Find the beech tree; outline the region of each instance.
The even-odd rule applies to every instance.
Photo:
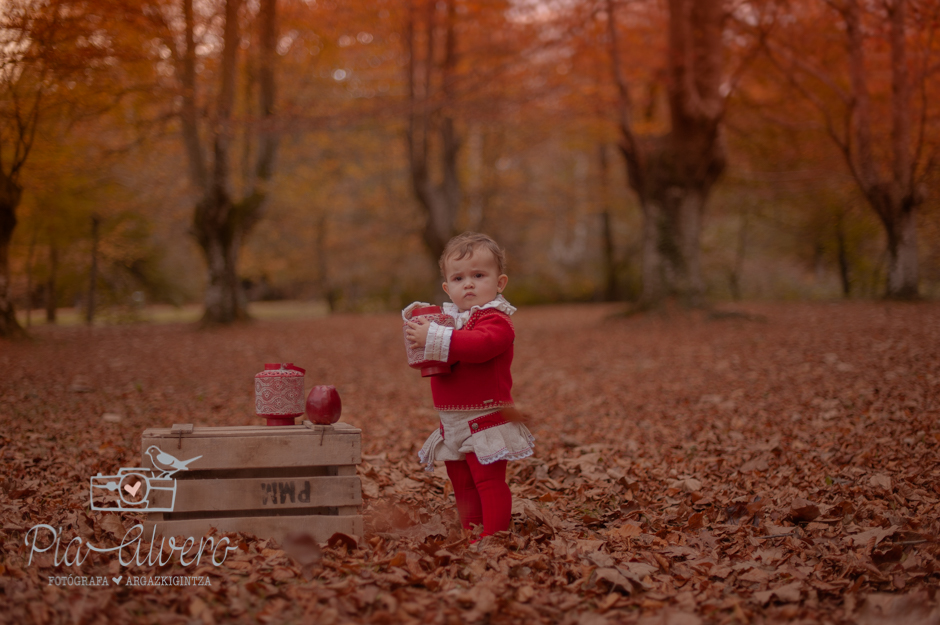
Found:
[[[275,66],[277,35],[277,0],[259,0],[258,8],[257,110],[254,119],[238,120],[235,115],[237,79],[239,74],[239,50],[243,39],[239,23],[243,0],[226,0],[222,6],[221,50],[217,65],[212,72],[200,71],[199,45],[208,43],[197,41],[197,30],[204,34],[211,26],[206,22],[198,27],[193,0],[182,0],[183,34],[181,47],[171,35],[164,38],[164,43],[171,50],[181,103],[178,112],[182,142],[186,152],[189,178],[198,198],[193,213],[193,232],[205,258],[208,273],[204,304],[203,324],[229,323],[247,318],[247,298],[238,274],[238,260],[243,241],[261,217],[274,167],[279,137],[274,125],[275,93]],[[254,150],[254,165],[241,185],[242,193],[237,196],[232,175],[237,166],[234,155],[236,133],[239,121],[250,125],[252,133],[246,133],[244,150]],[[205,79],[207,74],[217,78],[212,96],[214,106],[200,97],[202,92],[212,92],[214,87]]]
[[[50,130],[108,110],[121,94],[113,79],[118,58],[126,49],[126,42],[114,27],[123,11],[121,5],[105,1],[92,6],[85,2],[70,0],[51,0],[47,2],[33,2],[29,0],[12,0],[4,3],[0,16],[0,337],[24,336],[24,332],[17,321],[10,291],[10,243],[17,224],[17,210],[24,194],[24,171],[39,142],[52,136]]]
[[[404,18],[406,67],[407,121],[406,132],[410,185],[424,216],[423,240],[435,263],[451,237],[465,227],[475,227],[483,221],[482,208],[487,192],[483,180],[495,164],[484,161],[485,126],[499,127],[507,122],[503,108],[522,104],[514,101],[509,84],[523,80],[519,71],[531,65],[533,52],[543,44],[532,38],[535,31],[508,19],[513,4],[503,0],[480,2],[465,0],[409,0]],[[461,150],[466,142],[471,153],[465,166],[470,180],[469,193],[465,193],[461,178]],[[461,209],[469,195],[468,219],[462,219]]]
[[[618,110],[621,151],[626,165],[629,184],[638,197],[643,215],[642,274],[641,303],[651,305],[669,296],[676,296],[689,305],[703,304],[704,290],[700,256],[700,240],[703,213],[711,190],[726,166],[726,153],[722,138],[722,124],[726,100],[721,91],[723,72],[722,28],[725,16],[722,0],[669,0],[666,58],[666,87],[669,116],[668,131],[660,135],[642,135],[637,134],[630,88],[622,69],[617,1],[606,0],[609,51],[614,78],[619,94]]]
[[[775,14],[773,35],[766,39],[766,51],[783,78],[815,109],[831,142],[836,146],[864,198],[877,215],[886,233],[888,263],[885,296],[894,299],[915,299],[920,296],[916,216],[925,199],[926,180],[938,151],[930,143],[929,122],[936,113],[935,94],[930,92],[930,78],[937,73],[935,38],[940,4],[899,0],[863,4],[855,0],[830,0],[824,3],[789,2],[781,5],[781,13]],[[826,38],[837,32],[842,39],[842,50],[835,51],[822,43],[819,28],[826,28]]]
[[[408,91],[409,119],[407,135],[411,182],[413,190],[426,216],[423,238],[432,256],[438,258],[450,237],[456,233],[456,217],[462,198],[462,192],[457,170],[457,158],[461,142],[457,135],[453,113],[448,107],[453,99],[452,86],[457,58],[455,26],[455,0],[445,0],[443,11],[437,8],[442,3],[426,0],[420,4],[412,0],[409,7],[406,37],[408,64]],[[424,45],[422,50],[418,45],[422,40]]]

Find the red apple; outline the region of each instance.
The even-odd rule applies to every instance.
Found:
[[[322,385],[313,387],[308,396],[306,402],[306,414],[308,418],[312,423],[324,425],[336,423],[340,418],[342,407],[340,397],[334,386],[330,385]]]

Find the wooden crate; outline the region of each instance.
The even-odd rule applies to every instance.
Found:
[[[147,450],[152,446],[182,462],[201,456],[170,476],[175,483],[175,492],[153,490],[149,508],[172,508],[172,512],[154,512],[147,515],[144,536],[149,537],[154,524],[158,535],[202,537],[213,526],[221,532],[242,531],[282,541],[287,534],[300,531],[309,533],[320,543],[336,532],[362,536],[363,528],[359,507],[361,503],[361,484],[355,468],[361,461],[361,430],[343,423],[321,426],[305,421],[303,425],[285,426],[194,427],[188,424],[161,429],[146,429],[142,436],[142,467],[154,470],[154,478],[168,468],[154,462]]]

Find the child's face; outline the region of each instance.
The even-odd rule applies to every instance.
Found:
[[[461,312],[467,311],[473,306],[481,306],[490,302],[504,289],[508,281],[508,276],[499,273],[498,264],[492,252],[485,249],[478,249],[461,259],[451,258],[444,259],[445,279],[443,289]]]

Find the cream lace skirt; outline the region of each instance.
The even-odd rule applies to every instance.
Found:
[[[463,460],[466,453],[475,453],[481,464],[488,464],[501,460],[515,460],[524,458],[532,455],[535,439],[526,426],[518,422],[509,422],[475,432],[470,429],[470,420],[496,412],[492,410],[485,411],[464,411],[440,412],[441,426],[430,435],[418,453],[419,461],[425,465],[425,471],[433,471],[435,460]]]

